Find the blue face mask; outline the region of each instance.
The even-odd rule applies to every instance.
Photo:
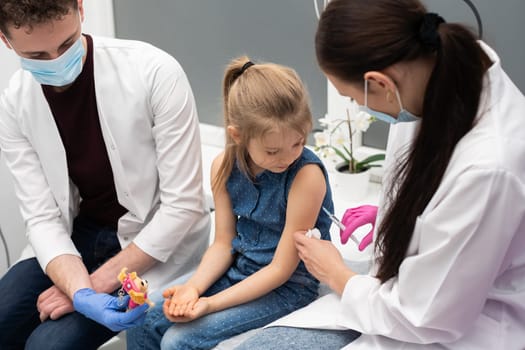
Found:
[[[363,106],[359,106],[359,109],[369,114],[377,119],[391,124],[395,124],[401,122],[411,122],[419,120],[420,118],[411,113],[405,109],[403,107],[397,87],[395,92],[398,102],[400,106],[400,111],[397,118],[382,112],[376,111],[369,108],[367,103],[368,85],[368,80],[365,79],[365,87],[364,91],[365,105]]]
[[[59,57],[51,60],[45,60],[31,59],[20,57],[21,63],[21,67],[25,70],[30,72],[38,83],[48,85],[59,87],[71,84],[80,74],[82,70],[82,59],[85,53],[84,47],[82,43],[82,36],[80,36],[78,40]]]

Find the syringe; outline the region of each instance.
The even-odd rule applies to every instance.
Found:
[[[344,231],[346,228],[344,224],[333,214],[331,214],[323,205],[322,209],[329,217],[334,224],[341,230]],[[355,236],[351,235],[350,238],[355,244],[359,246],[359,242]]]

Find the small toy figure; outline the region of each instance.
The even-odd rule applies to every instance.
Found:
[[[147,298],[148,281],[138,277],[136,272],[127,273],[127,267],[124,267],[119,274],[118,278],[122,285],[121,289],[119,291],[119,296],[123,296],[126,292],[130,297],[128,305],[128,309],[132,309],[146,302],[151,308],[155,304]]]

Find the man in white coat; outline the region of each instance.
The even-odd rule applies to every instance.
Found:
[[[21,258],[0,280],[3,299],[0,308],[0,349],[37,348],[69,349],[76,348],[95,349],[118,332],[141,322],[144,307],[130,313],[122,313],[109,295],[119,289],[118,273],[124,266],[149,280],[151,290],[193,269],[198,263],[208,241],[209,217],[203,192],[198,121],[194,98],[185,73],[174,58],[162,51],[145,43],[93,37],[82,33],[83,8],[81,0],[0,0],[0,36],[6,46],[20,57],[22,69],[15,74],[0,99],[0,147],[13,178],[29,242]]]

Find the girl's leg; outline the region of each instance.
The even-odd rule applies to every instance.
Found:
[[[166,350],[170,349],[174,350],[195,349],[211,349],[222,341],[249,330],[261,327],[293,311],[291,305],[278,293],[274,291],[254,301],[211,314],[205,316],[189,323],[181,323],[174,325],[167,330],[161,342],[161,349]]]
[[[295,350],[313,349],[320,350],[337,350],[342,348],[360,336],[359,332],[351,330],[331,330],[309,329],[286,327],[269,327],[258,332],[234,349],[237,350],[282,350],[280,349]]]
[[[180,285],[186,283],[194,272],[188,273],[163,286],[149,295],[149,299],[155,303],[154,307],[148,310],[144,324],[140,326],[126,330],[126,336],[127,350],[150,349],[158,350],[160,347],[160,343],[163,335],[168,328],[174,324],[166,319],[163,313],[162,308],[164,301],[162,293],[165,289],[174,285]]]
[[[161,294],[163,290],[162,289],[150,295],[150,299],[155,303],[154,307],[148,310],[145,321],[143,325],[126,330],[126,336],[127,350],[159,350],[162,337],[168,328],[174,324],[164,316],[162,308],[164,300]]]

